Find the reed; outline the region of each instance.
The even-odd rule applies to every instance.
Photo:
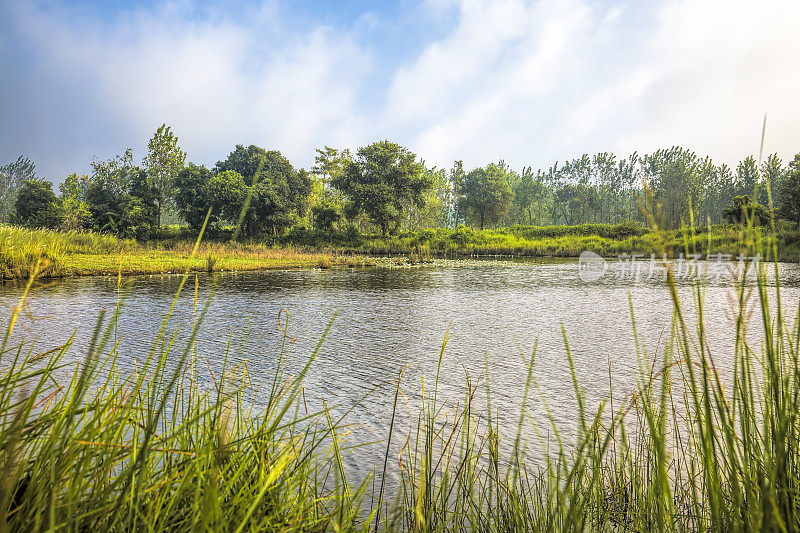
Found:
[[[41,278],[89,275],[118,275],[180,273],[189,270],[199,272],[256,270],[313,267],[322,262],[338,267],[355,266],[374,266],[374,262],[349,254],[342,256],[287,247],[274,247],[259,243],[215,242],[201,243],[197,255],[191,255],[195,242],[181,240],[157,241],[142,243],[91,232],[35,230],[10,226],[0,226],[0,279],[26,280],[31,274],[30,267],[40,259],[40,267],[36,275]]]
[[[672,273],[668,274],[667,295],[672,304],[672,325],[668,340],[655,360],[641,354],[637,388],[622,398],[612,393],[595,410],[588,406],[563,333],[577,407],[578,439],[569,445],[551,416],[548,430],[555,443],[541,467],[533,467],[522,436],[534,401],[548,407],[535,378],[536,348],[527,359],[528,372],[516,427],[502,427],[492,415],[492,383],[486,376],[467,379],[462,398],[444,398],[437,376],[419,392],[423,402],[409,434],[399,434],[395,423],[403,379],[380,390],[395,397],[384,463],[375,466],[374,479],[381,481],[377,497],[369,491],[372,475],[354,485],[347,479],[343,458],[350,450],[343,418],[334,419],[328,408],[308,412],[302,399],[302,378],[314,364],[319,344],[297,376],[286,376],[286,352],[279,353],[264,410],[255,412],[244,400],[248,385],[247,368],[232,368],[208,391],[199,387],[192,342],[206,315],[202,301],[187,345],[179,348],[164,337],[171,310],[142,367],[131,375],[119,371],[116,344],[111,340],[116,317],[99,318],[85,359],[72,370],[63,358],[71,342],[41,354],[29,344],[8,344],[20,309],[15,307],[0,352],[0,470],[0,530],[221,530],[586,531],[784,531],[800,529],[800,328],[797,313],[784,307],[778,277],[774,288],[767,285],[769,262],[748,265],[756,277],[753,286],[741,280],[732,287],[736,331],[729,354],[711,354],[703,314],[705,283],[694,281],[688,302],[681,298]],[[762,232],[750,224],[741,229],[737,242],[750,256],[777,257],[776,229]],[[695,232],[690,226],[682,232],[684,252],[695,252],[701,239],[713,240],[711,231]],[[747,334],[750,312],[758,316],[759,341],[754,345]],[[733,360],[733,375],[721,376],[714,359],[724,356]],[[384,481],[393,469],[401,479],[397,490],[386,488]],[[656,233],[653,246],[668,246],[670,236]],[[403,444],[400,460],[390,454],[393,442]],[[36,262],[27,288],[31,288],[42,261]],[[438,356],[440,366],[448,339],[446,335]],[[633,316],[633,337],[640,345]],[[187,269],[179,293],[190,278]],[[198,254],[199,240],[190,253]]]

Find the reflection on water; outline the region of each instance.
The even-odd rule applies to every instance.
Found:
[[[288,339],[291,345],[288,374],[300,370],[332,318],[336,316],[318,359],[306,379],[306,399],[317,406],[323,398],[341,412],[358,404],[347,419],[361,427],[352,438],[363,441],[380,440],[386,436],[392,408],[393,385],[401,369],[407,367],[403,389],[413,409],[423,375],[431,382],[437,367],[439,350],[447,331],[451,335],[443,359],[440,382],[443,393],[455,401],[462,400],[467,373],[475,379],[488,373],[493,411],[509,435],[515,432],[528,360],[538,338],[534,375],[558,425],[568,438],[576,429],[575,403],[561,325],[568,339],[581,385],[585,388],[589,406],[596,406],[614,385],[615,397],[631,390],[637,381],[638,367],[629,308],[629,294],[644,357],[653,358],[668,338],[672,308],[666,286],[660,282],[605,279],[587,284],[579,279],[577,261],[483,261],[447,262],[416,268],[356,270],[301,270],[217,275],[216,289],[197,343],[200,368],[218,377],[225,359],[229,366],[246,361],[255,386],[263,391],[268,387],[284,337],[280,325],[286,321],[280,310],[288,312]],[[82,278],[51,282],[35,290],[15,336],[37,341],[40,350],[59,345],[75,332],[76,338],[70,357],[81,358],[100,310],[114,311],[119,297],[115,278]],[[134,277],[124,281],[125,300],[116,329],[123,367],[132,368],[146,356],[181,280],[179,275]],[[732,355],[733,324],[726,316],[728,283],[708,286],[704,311],[712,354],[723,374]],[[192,324],[194,283],[188,283],[166,331],[176,338],[174,351],[177,359]],[[800,292],[800,267],[781,264],[782,296],[787,309],[796,309]],[[0,314],[5,322],[23,289],[16,284],[0,285]],[[362,448],[352,466],[356,470],[381,463],[382,445]],[[532,420],[546,433],[548,425],[544,409],[534,396],[530,406]],[[200,306],[208,299],[213,284],[210,275],[199,276]],[[692,308],[688,285],[681,288],[686,306]],[[408,430],[409,416],[402,416],[403,431]]]

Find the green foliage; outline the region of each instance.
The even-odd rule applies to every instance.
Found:
[[[765,225],[769,223],[771,219],[767,210],[764,206],[752,201],[748,195],[734,197],[733,201],[733,205],[727,208],[723,211],[723,215],[730,223],[745,224],[749,221],[753,221],[754,225]]]
[[[494,225],[500,222],[509,210],[514,197],[514,193],[508,183],[508,171],[503,163],[495,164],[493,163],[484,168],[477,168],[466,174],[460,189],[459,205],[466,215],[468,219],[478,224],[480,229],[484,229],[485,225]]]
[[[162,123],[148,143],[148,153],[143,162],[143,166],[155,191],[156,211],[155,219],[156,227],[160,226],[162,214],[166,206],[170,206],[174,200],[175,192],[175,181],[179,172],[185,166],[186,153],[182,151],[178,145],[178,139],[167,125]]]
[[[337,205],[329,201],[325,201],[316,205],[312,209],[314,224],[316,229],[325,232],[331,232],[342,217],[342,214]]]
[[[16,224],[32,227],[53,229],[59,227],[61,216],[61,209],[58,199],[53,191],[53,185],[51,181],[40,179],[25,179],[17,194],[12,214],[12,221]]]
[[[230,223],[234,223],[238,217],[246,195],[247,188],[243,177],[235,171],[227,170],[213,175],[205,185],[204,193],[207,199],[208,205],[212,210],[212,214],[217,213],[216,218]]]
[[[25,180],[31,179],[35,179],[35,165],[28,159],[21,156],[14,162],[0,167],[0,222],[7,222],[10,216],[16,199],[16,195]]]
[[[138,171],[133,160],[133,153],[132,149],[127,149],[122,155],[118,155],[106,161],[96,160],[92,162],[92,171],[91,180],[92,184],[97,184],[103,189],[116,196],[121,196],[127,193],[133,173]]]
[[[394,232],[403,216],[406,204],[423,207],[423,193],[431,187],[430,177],[424,172],[424,165],[407,149],[389,141],[379,141],[359,149],[355,160],[347,165],[344,172],[333,179],[332,184],[346,196],[348,201],[347,214],[351,217],[359,213],[364,213],[379,227],[383,236],[389,231]]]
[[[65,181],[59,187],[61,204],[62,210],[61,229],[68,230],[74,230],[87,229],[92,226],[92,215],[86,202],[86,193],[90,185],[89,177],[86,175],[79,177],[74,173],[67,177]]]
[[[190,163],[181,170],[176,179],[176,188],[175,203],[181,215],[193,230],[198,231],[202,226],[209,207],[209,203],[206,193],[206,185],[214,174],[205,167]],[[219,220],[220,213],[212,213],[215,223]]]
[[[789,168],[781,188],[781,198],[779,204],[779,213],[786,219],[800,226],[800,154],[797,154],[789,164]]]
[[[238,144],[225,161],[218,162],[215,168],[216,173],[227,171],[233,171],[241,175],[250,195],[250,201],[242,223],[242,233],[247,236],[281,233],[305,215],[309,207],[308,200],[312,185],[311,177],[303,170],[298,171],[277,151],[269,151],[253,145],[246,148]],[[238,209],[242,210],[242,205],[238,204]]]
[[[179,174],[176,184],[177,188],[176,203],[183,217],[196,232],[203,225],[207,212],[211,209],[209,224],[215,227],[236,222],[238,218],[247,193],[247,187],[244,179],[239,173],[232,170],[226,170],[215,174],[207,168],[190,163]]]
[[[105,162],[93,162],[94,174],[85,194],[85,204],[91,216],[92,229],[102,232],[107,232],[129,238],[134,237],[141,240],[148,238],[157,226],[157,192],[149,179],[146,171],[133,166],[132,151],[128,150],[125,154]]]

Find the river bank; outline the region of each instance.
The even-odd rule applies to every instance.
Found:
[[[464,227],[407,232],[392,236],[366,235],[350,232],[320,232],[299,228],[269,242],[231,242],[224,230],[202,243],[192,256],[195,237],[182,228],[165,229],[158,238],[144,243],[91,232],[62,232],[0,226],[0,279],[20,279],[29,277],[31,266],[40,260],[39,275],[45,278],[96,275],[117,275],[160,274],[184,272],[245,271],[304,268],[365,267],[377,266],[376,257],[395,256],[387,265],[425,263],[436,257],[508,256],[513,257],[577,257],[587,250],[608,258],[637,254],[648,258],[652,253],[660,257],[664,250],[674,258],[685,252],[708,257],[720,254],[735,257],[767,235],[758,228],[748,234],[742,226],[721,225],[693,229],[656,232],[633,224],[585,224],[574,226],[524,226],[479,230]],[[776,232],[778,259],[785,262],[800,262],[800,235],[795,227],[781,226]]]
[[[61,232],[10,227],[0,227],[0,279],[23,279],[29,277],[32,267],[39,261],[39,277],[46,278],[97,275],[127,275],[181,273],[187,270],[199,272],[228,271],[248,271],[301,268],[362,267],[375,266],[373,259],[356,255],[304,250],[290,247],[250,243],[246,244],[210,242],[201,244],[196,253],[192,254],[194,243],[187,240],[173,241],[156,241],[145,243],[87,232]]]

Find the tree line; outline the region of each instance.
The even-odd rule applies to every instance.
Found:
[[[516,225],[571,225],[585,223],[656,223],[665,228],[678,228],[692,214],[696,223],[740,223],[748,213],[762,223],[775,216],[800,224],[800,153],[786,164],[774,153],[759,163],[750,155],[731,168],[678,146],[622,158],[607,152],[581,157],[535,170],[531,165],[516,172],[502,160],[466,171],[460,160],[447,170],[428,166],[410,150],[385,139],[355,150],[326,147],[316,150],[315,164],[308,170],[295,168],[280,152],[252,145],[236,145],[227,158],[209,167],[188,162],[171,128],[162,124],[148,142],[147,155],[137,164],[130,149],[110,160],[93,160],[91,175],[70,174],[55,193],[52,182],[36,176],[34,163],[23,157],[0,168],[0,221],[29,226],[66,229],[88,229],[142,239],[153,237],[167,218],[176,216],[195,231],[202,226],[208,213],[211,230],[239,226],[244,238],[284,235],[288,230],[392,234],[400,232],[465,225],[481,228]]]

